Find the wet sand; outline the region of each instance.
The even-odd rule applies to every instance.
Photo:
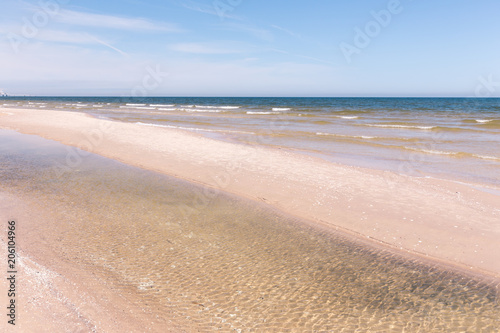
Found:
[[[500,277],[500,262],[497,255],[500,251],[500,196],[461,184],[443,180],[407,177],[392,173],[340,165],[278,149],[269,149],[254,145],[245,146],[208,139],[192,133],[162,128],[147,127],[92,118],[83,114],[56,111],[1,109],[0,114],[0,126],[29,134],[35,134],[130,164],[209,186],[216,191],[224,191],[267,203],[288,213],[334,228],[340,228],[392,247],[442,260],[464,268]],[[200,194],[183,208],[188,215],[201,209],[211,200],[211,195]],[[62,174],[83,157],[68,151],[67,162],[59,168]]]
[[[131,296],[135,290],[129,286],[121,286],[111,272],[107,272],[97,267],[92,267],[84,261],[79,261],[76,254],[86,250],[84,246],[77,248],[70,246],[78,242],[78,233],[71,236],[59,225],[53,222],[61,216],[51,214],[44,205],[51,201],[34,201],[25,193],[21,195],[8,193],[1,191],[0,218],[4,222],[15,219],[18,226],[16,268],[16,310],[15,327],[3,319],[0,325],[2,332],[52,333],[59,332],[181,332],[182,328],[171,319],[162,319],[170,317],[166,310],[161,319],[151,315],[146,306],[136,297]],[[0,304],[9,304],[7,293],[2,292],[0,296]],[[59,243],[63,237],[68,237],[67,250],[61,248]],[[1,291],[9,290],[7,281],[3,278],[0,284]],[[0,251],[7,254],[7,249],[2,237],[0,244]],[[7,271],[6,264],[2,263],[3,272]],[[63,222],[73,222],[67,219]]]
[[[112,332],[129,325],[131,331],[146,331],[133,325],[149,323],[151,331],[172,331],[247,330],[336,331],[370,327],[372,331],[421,331],[472,328],[495,329],[499,313],[495,285],[465,279],[455,272],[426,265],[420,260],[361,245],[342,233],[334,232],[337,227],[352,234],[374,237],[368,230],[380,227],[379,240],[387,249],[401,247],[412,252],[414,247],[403,247],[407,238],[420,237],[422,249],[434,242],[448,251],[430,253],[443,264],[451,263],[468,271],[498,276],[494,252],[498,210],[494,195],[463,187],[458,200],[449,186],[461,186],[442,182],[413,179],[336,165],[282,151],[231,145],[176,131],[138,128],[131,124],[113,123],[71,113],[19,111],[22,117],[0,117],[0,124],[54,139],[140,166],[212,186],[194,188],[182,182],[168,190],[173,182],[115,164],[97,164],[102,174],[96,172],[95,156],[73,148],[41,157],[33,166],[39,179],[35,182],[30,170],[17,170],[2,203],[15,202],[0,211],[19,215],[20,220],[29,221],[24,230],[26,273],[35,265],[42,265],[44,274],[52,278],[31,290],[50,296],[59,306],[51,317],[55,326],[61,318],[74,318],[73,326],[89,332],[93,327]],[[249,205],[226,196],[221,190],[260,200],[260,205]],[[280,208],[306,220],[270,213],[270,206]],[[48,317],[34,301],[33,321]],[[71,283],[83,288],[83,294],[72,294]],[[91,307],[106,309],[106,315],[93,313]],[[33,276],[26,280],[34,286],[40,280]],[[359,198],[352,193],[364,187]],[[449,236],[461,242],[449,244]],[[416,217],[434,217],[430,222]],[[70,303],[60,302],[59,293]],[[386,238],[400,236],[396,242]]]

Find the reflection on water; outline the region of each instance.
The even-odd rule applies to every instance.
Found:
[[[200,188],[181,181],[132,167],[94,155],[85,156],[81,163],[57,178],[53,165],[64,165],[68,152],[64,146],[0,130],[0,180],[6,190],[28,193],[44,200],[56,216],[51,225],[40,226],[40,232],[49,237],[55,229],[61,237],[49,246],[84,269],[107,274],[109,284],[135,291],[130,295],[140,301],[154,316],[173,316],[184,323],[187,331],[238,331],[355,332],[448,332],[499,332],[500,307],[494,288],[480,282],[353,243],[344,237],[313,230],[301,223],[248,202],[220,194],[211,200],[208,206],[187,217],[180,212],[200,193]]]

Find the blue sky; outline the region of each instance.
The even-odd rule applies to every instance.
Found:
[[[11,94],[66,96],[379,96],[475,96],[479,90],[483,96],[500,96],[500,19],[500,2],[496,0],[445,0],[434,2],[427,0],[296,1],[228,0],[85,0],[60,0],[22,1],[13,0],[3,2],[0,17],[0,89]]]

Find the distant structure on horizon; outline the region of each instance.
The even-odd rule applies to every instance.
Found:
[[[0,90],[0,96],[8,96],[7,92],[6,94],[1,88]]]

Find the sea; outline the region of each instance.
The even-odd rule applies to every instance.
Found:
[[[361,167],[385,170],[417,177],[432,177],[465,183],[485,191],[500,194],[500,98],[339,98],[175,97],[1,97],[0,107],[11,108],[48,109],[66,111],[83,112],[99,118],[150,126],[187,130],[210,138],[244,144],[278,147],[339,163]]]

